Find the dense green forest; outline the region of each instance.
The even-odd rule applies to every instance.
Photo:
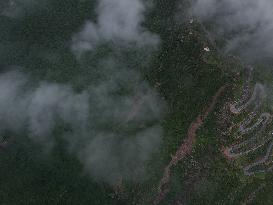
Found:
[[[239,97],[243,86],[245,65],[236,57],[223,54],[218,48],[200,22],[188,10],[190,6],[188,1],[174,1],[153,0],[153,8],[145,13],[146,21],[144,26],[160,37],[160,43],[157,49],[150,51],[146,49],[118,48],[119,52],[114,52],[115,45],[102,44],[93,53],[84,56],[80,62],[71,51],[69,43],[73,34],[79,31],[87,19],[97,18],[93,12],[95,2],[84,0],[58,1],[48,0],[46,6],[34,4],[35,8],[19,19],[0,16],[0,65],[1,73],[11,70],[18,70],[32,78],[25,86],[33,88],[41,82],[62,83],[70,84],[74,91],[80,92],[108,77],[101,70],[108,72],[114,75],[115,71],[101,65],[100,59],[109,56],[119,61],[128,68],[137,70],[142,78],[159,93],[159,97],[164,104],[164,114],[159,122],[163,129],[162,142],[145,165],[148,174],[141,180],[122,180],[121,184],[113,184],[95,180],[86,173],[83,166],[75,155],[69,151],[65,136],[73,129],[60,120],[54,128],[53,133],[56,143],[50,152],[44,151],[40,144],[28,138],[28,131],[16,132],[7,128],[1,129],[1,133],[8,142],[8,146],[0,151],[0,204],[14,205],[59,204],[100,205],[105,204],[153,204],[164,169],[186,137],[188,128],[192,122],[209,104],[213,96],[221,86],[227,86],[224,94],[197,133],[197,140],[190,155],[173,167],[167,195],[159,204],[190,204],[194,205],[213,204],[242,204],[260,185],[264,185],[262,192],[258,192],[253,204],[270,204],[272,200],[272,173],[244,177],[240,162],[227,160],[222,153],[221,148],[236,142],[231,136],[222,135],[221,117],[226,103]],[[251,83],[252,88],[256,81],[266,83],[268,88],[272,87],[270,80],[271,71],[258,65]],[[124,129],[126,133],[134,132],[114,123],[105,128],[117,133]],[[227,116],[231,121],[240,122],[242,116]],[[263,110],[271,110],[268,100],[263,105]],[[203,48],[209,48],[208,52]],[[121,93],[129,91],[125,89]]]

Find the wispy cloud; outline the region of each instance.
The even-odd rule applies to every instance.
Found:
[[[156,46],[159,42],[159,37],[156,35],[148,31],[143,25],[145,19],[144,15],[146,11],[147,7],[142,0],[99,0],[96,10],[97,17],[96,21],[87,21],[79,33],[74,35],[73,39],[72,50],[79,55],[83,52],[94,49],[101,43],[109,42],[120,45],[125,44],[125,45],[132,44],[135,46]]]
[[[246,1],[242,0],[197,0],[193,5],[193,13],[198,16],[201,20],[209,25],[214,27],[213,34],[214,35],[221,40],[227,39],[227,43],[225,45],[225,50],[228,52],[234,52],[250,61],[263,60],[272,56],[273,46],[273,40],[272,36],[273,26],[273,15],[272,11],[273,7],[273,2],[269,0],[250,0]]]
[[[44,6],[47,2],[47,0],[2,0],[0,4],[0,11],[1,15],[6,16],[12,18],[20,18],[27,14],[28,13],[30,13],[35,10]]]
[[[89,107],[88,96],[86,92],[79,93],[75,93],[70,86],[43,82],[34,88],[28,88],[28,85],[32,80],[19,72],[14,71],[0,75],[0,113],[1,129],[10,129],[14,131],[21,132],[24,130],[28,130],[29,136],[35,141],[49,145],[53,143],[54,139],[51,135],[57,121],[60,120],[71,125],[80,127],[87,121],[89,114]]]
[[[95,180],[113,183],[117,181],[121,176],[129,180],[138,176],[143,177],[144,170],[143,166],[160,145],[162,133],[162,129],[160,125],[160,119],[162,116],[162,103],[156,92],[143,80],[137,72],[114,67],[105,69],[113,76],[107,80],[100,81],[97,85],[91,85],[86,89],[81,92],[74,91],[72,87],[68,85],[45,82],[41,82],[35,86],[31,85],[31,78],[21,73],[15,71],[5,73],[0,75],[0,130],[9,129],[18,134],[26,131],[28,136],[47,150],[50,150],[55,144],[56,137],[61,137],[68,142],[68,150],[76,154],[84,165],[87,171]],[[53,131],[60,123],[64,123],[70,127],[70,131],[60,136],[54,136]],[[106,71],[102,67],[102,72]]]
[[[161,120],[163,115],[164,105],[156,90],[144,79],[140,71],[151,55],[143,55],[143,50],[149,54],[149,50],[154,50],[160,42],[159,37],[144,27],[145,19],[145,13],[152,4],[139,0],[98,0],[95,12],[98,18],[87,21],[83,26],[81,31],[71,36],[71,42],[63,42],[67,45],[71,43],[71,51],[78,57],[85,53],[85,58],[77,58],[78,62],[77,69],[85,69],[85,73],[81,71],[77,77],[79,81],[86,78],[90,79],[83,87],[81,91],[76,91],[71,83],[67,82],[63,84],[40,80],[37,84],[33,82],[31,74],[27,75],[21,72],[15,71],[0,74],[0,132],[7,129],[19,134],[24,132],[33,140],[48,150],[56,145],[56,138],[61,138],[67,142],[67,150],[76,155],[83,164],[87,173],[95,180],[107,182],[111,184],[122,178],[129,180],[139,180],[145,178],[145,164],[159,148],[163,131],[161,125]],[[101,44],[108,43],[113,45],[109,51],[94,58],[94,54],[98,51],[97,47]],[[15,7],[20,10],[26,7],[35,7],[36,2],[17,0]],[[41,55],[43,46],[32,56],[42,58],[49,58],[49,55]],[[59,124],[69,126],[69,129],[60,131],[57,137],[55,130],[60,128]],[[133,63],[128,57],[133,55]],[[46,65],[43,69],[47,69]]]

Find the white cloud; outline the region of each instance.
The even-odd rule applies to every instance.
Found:
[[[212,34],[223,40],[224,38],[228,40],[225,46],[225,50],[229,52],[233,52],[237,53],[248,60],[261,60],[265,58],[269,58],[272,56],[273,46],[273,39],[272,35],[273,29],[273,1],[269,0],[247,0],[249,1],[241,0],[224,0],[220,1],[216,0],[197,0],[193,5],[193,13],[199,17],[203,21],[215,26]]]
[[[29,13],[38,8],[40,8],[46,4],[47,0],[1,0],[4,1],[1,6],[1,4],[0,3],[1,15],[12,18],[20,18],[24,16],[25,14]]]
[[[62,137],[68,144],[68,150],[77,155],[92,178],[98,181],[104,181],[109,183],[113,183],[117,181],[119,177],[123,177],[129,180],[138,176],[142,178],[145,170],[143,166],[146,162],[157,149],[161,141],[162,129],[159,122],[162,113],[160,100],[155,91],[134,72],[132,74],[133,81],[125,78],[126,73],[121,70],[116,70],[114,75],[110,79],[99,82],[97,85],[93,85],[81,92],[76,92],[68,85],[45,82],[41,82],[35,86],[30,86],[31,79],[27,76],[15,71],[6,73],[0,75],[0,132],[7,129],[17,133],[17,135],[24,133],[30,138],[48,151],[54,146],[56,137]],[[55,137],[53,130],[62,122],[69,126],[70,131]],[[127,90],[123,95],[121,91]],[[106,67],[107,71],[111,68]],[[130,170],[134,170],[133,174]]]
[[[100,0],[97,7],[96,11],[97,15],[97,21],[95,22],[87,21],[80,32],[73,37],[72,50],[78,55],[84,52],[89,50],[93,50],[96,46],[102,42],[110,42],[118,44],[128,44],[132,43],[138,46],[153,46],[157,45],[159,41],[159,37],[155,34],[148,31],[143,25],[145,18],[144,14],[146,10],[146,5],[140,0]]]

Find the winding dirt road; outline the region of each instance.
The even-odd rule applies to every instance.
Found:
[[[230,109],[231,113],[236,114],[240,114],[244,112],[248,108],[252,105],[254,105],[252,112],[241,122],[237,132],[240,136],[247,135],[248,138],[242,141],[223,149],[223,153],[226,158],[230,160],[245,155],[252,153],[269,143],[266,154],[262,158],[255,162],[253,162],[243,168],[244,174],[248,176],[252,175],[259,172],[265,172],[273,170],[273,166],[260,170],[256,170],[259,166],[268,163],[270,163],[269,159],[272,155],[273,147],[273,133],[268,134],[264,134],[264,132],[271,123],[273,118],[271,114],[266,112],[260,114],[258,112],[258,109],[261,105],[265,97],[265,93],[264,88],[262,84],[256,83],[251,96],[250,95],[250,82],[252,74],[252,70],[251,69],[244,84],[242,95],[238,102],[230,104]],[[260,115],[257,119],[258,113]]]
[[[222,86],[216,93],[213,97],[211,103],[207,108],[203,114],[198,115],[198,117],[193,121],[188,129],[187,134],[187,136],[183,143],[178,149],[167,166],[166,166],[164,170],[164,174],[160,182],[159,186],[159,190],[158,194],[155,199],[154,202],[155,205],[160,203],[165,197],[166,195],[169,191],[169,189],[165,186],[169,184],[171,175],[171,168],[177,164],[180,161],[190,154],[194,145],[196,140],[197,130],[203,125],[204,121],[210,113],[214,108],[216,104],[218,99],[224,91],[226,87],[227,86]]]

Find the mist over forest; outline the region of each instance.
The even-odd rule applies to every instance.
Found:
[[[184,204],[188,205],[219,204],[270,204],[272,200],[272,141],[271,130],[273,90],[272,78],[273,26],[273,2],[269,0],[178,0],[172,1],[152,0],[0,0],[0,200],[9,205],[78,204],[82,205],[127,204]]]

